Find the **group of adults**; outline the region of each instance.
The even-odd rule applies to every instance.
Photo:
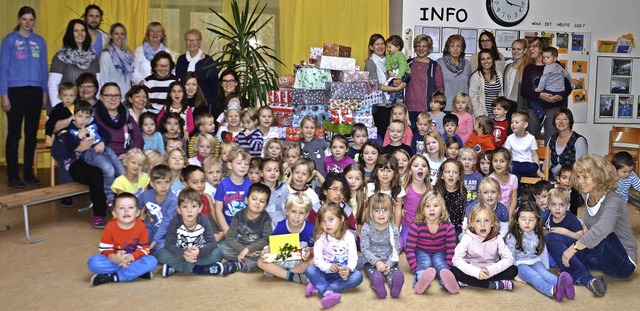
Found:
[[[568,271],[576,281],[587,286],[597,295],[603,295],[607,287],[602,278],[594,278],[588,269],[599,270],[612,277],[627,278],[633,274],[637,260],[637,243],[631,227],[626,202],[615,192],[618,178],[614,167],[600,156],[588,155],[587,141],[583,136],[573,131],[574,119],[571,111],[567,107],[567,99],[571,92],[571,81],[565,80],[565,94],[555,95],[535,90],[543,72],[542,51],[550,45],[545,38],[516,39],[511,46],[513,61],[505,66],[505,57],[498,51],[494,35],[488,31],[482,31],[478,41],[479,52],[472,55],[470,60],[465,58],[466,42],[462,35],[453,35],[448,38],[443,48],[443,57],[437,60],[428,58],[433,49],[433,39],[423,34],[416,36],[413,42],[414,58],[408,59],[411,78],[408,83],[399,82],[392,86],[385,85],[389,77],[385,68],[385,38],[379,34],[373,34],[369,41],[369,56],[365,68],[371,78],[379,81],[381,92],[405,91],[404,104],[408,107],[410,120],[413,126],[419,113],[429,111],[430,96],[437,91],[444,93],[447,100],[445,111],[452,111],[454,97],[461,91],[471,96],[472,116],[477,117],[484,114],[493,118],[491,105],[497,96],[505,96],[510,102],[510,114],[518,110],[528,111],[530,118],[528,131],[538,138],[544,126],[544,140],[551,150],[550,168],[555,177],[565,165],[573,166],[577,188],[586,198],[585,226],[589,229],[579,241],[553,233],[547,235],[547,246],[552,257],[556,259],[562,271]],[[375,107],[374,119],[381,136],[385,134],[393,104],[386,102]],[[529,101],[539,101],[544,111],[543,125],[528,104]]]
[[[54,133],[66,128],[72,117],[69,113],[52,113],[59,105],[58,89],[60,84],[71,82],[77,87],[77,100],[89,101],[94,107],[93,118],[112,135],[109,145],[121,159],[130,148],[142,148],[144,143],[137,122],[141,113],[145,111],[158,112],[165,104],[169,83],[182,79],[185,85],[187,101],[197,113],[210,113],[216,117],[224,110],[224,97],[233,93],[240,93],[238,74],[232,70],[224,70],[220,77],[211,56],[201,50],[202,33],[194,29],[186,32],[184,38],[187,51],[174,61],[172,52],[165,46],[166,36],[163,25],[155,21],[148,24],[144,41],[133,53],[127,45],[127,30],[124,24],[114,23],[107,34],[100,29],[104,12],[98,5],[92,4],[86,7],[82,18],[69,21],[62,42],[62,46],[51,59],[51,68],[47,64],[47,49],[45,40],[33,31],[36,20],[36,11],[27,5],[18,10],[18,26],[3,39],[0,57],[0,95],[2,99],[2,109],[7,113],[8,127],[6,150],[8,185],[17,188],[40,184],[33,171],[37,131],[42,109],[50,110],[49,120],[55,124]],[[100,170],[79,159],[69,162],[64,162],[66,154],[55,139],[52,148],[52,156],[60,162],[59,183],[74,181],[90,185],[90,193],[93,204],[94,216],[106,216],[106,200]],[[24,126],[23,179],[19,177],[18,144],[22,135],[23,122]],[[91,140],[84,140],[75,151],[81,152],[91,147]],[[72,199],[63,199],[63,205],[72,205]]]

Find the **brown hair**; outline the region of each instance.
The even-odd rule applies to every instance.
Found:
[[[441,204],[441,213],[438,219],[438,224],[442,224],[448,221],[449,215],[445,204],[444,199],[441,193],[437,191],[429,191],[423,195],[420,201],[416,210],[416,215],[414,219],[414,223],[426,223],[426,215],[424,211],[426,204],[434,200],[439,200]]]
[[[482,203],[478,203],[477,205],[473,206],[469,214],[469,219],[468,223],[469,225],[469,229],[472,233],[477,234],[474,229],[472,225],[474,223],[475,219],[479,213],[483,211],[488,214],[491,222],[491,229],[489,233],[483,242],[491,240],[499,235],[499,223],[496,215],[492,208]]]
[[[344,235],[348,229],[348,224],[347,217],[344,211],[339,204],[335,203],[327,202],[321,206],[316,215],[316,221],[314,231],[314,240],[318,240],[323,233],[322,224],[323,219],[325,218],[327,213],[333,213],[341,222],[339,227],[335,234],[335,239],[342,239]]]
[[[534,214],[536,219],[536,224],[533,231],[537,235],[538,239],[538,245],[536,249],[536,255],[540,255],[544,251],[545,245],[544,233],[543,230],[542,219],[534,202],[526,201],[521,204],[519,208],[514,214],[512,218],[511,222],[509,226],[509,233],[515,238],[516,242],[515,249],[524,252],[522,244],[524,232],[520,229],[519,224],[519,218],[521,213],[526,212],[530,212]]]

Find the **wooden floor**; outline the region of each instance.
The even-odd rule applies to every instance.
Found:
[[[0,211],[0,225],[11,225],[11,230],[0,233],[0,310],[113,310],[122,309],[149,310],[193,310],[204,309],[229,310],[320,310],[319,297],[304,298],[304,286],[284,281],[265,278],[258,270],[248,274],[240,273],[224,277],[177,275],[164,279],[157,274],[153,280],[137,280],[129,283],[113,284],[91,287],[88,282],[92,274],[87,270],[86,262],[89,256],[96,253],[101,231],[90,228],[91,212],[78,213],[76,208],[89,205],[87,195],[75,199],[75,208],[61,208],[58,201],[32,208],[31,215],[32,236],[45,236],[49,239],[39,244],[25,244],[22,209],[4,210]],[[456,295],[450,295],[434,284],[422,295],[413,294],[411,286],[411,273],[402,254],[401,269],[405,275],[405,285],[399,299],[377,299],[366,278],[360,286],[343,294],[342,301],[334,310],[415,310],[420,309],[461,310],[525,310],[534,309],[593,310],[638,310],[640,303],[640,283],[637,272],[631,279],[622,281],[607,277],[608,291],[603,298],[594,298],[583,285],[576,288],[577,296],[575,300],[559,303],[539,293],[529,285],[518,283],[512,292],[495,291],[466,288]],[[0,167],[0,195],[16,192],[6,186],[6,170]],[[630,215],[637,238],[640,231],[640,216],[630,207]],[[44,181],[49,180],[44,169],[40,177]]]

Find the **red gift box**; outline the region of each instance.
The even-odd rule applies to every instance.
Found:
[[[294,108],[275,107],[273,108],[272,108],[274,116],[274,120],[275,122],[274,126],[283,127],[287,127],[292,125]]]
[[[287,127],[286,131],[286,135],[285,140],[288,141],[294,142],[298,142],[300,139],[299,132],[300,134],[300,128],[288,127]]]
[[[335,124],[352,124],[353,122],[353,111],[348,109],[334,109],[336,110],[331,110],[331,122]]]
[[[281,88],[293,88],[293,86],[295,82],[295,77],[293,76],[281,76],[279,77],[278,78],[278,86]]]
[[[289,104],[291,100],[290,92],[286,90],[269,90],[268,93],[269,103],[274,103]],[[286,106],[288,105],[284,105],[282,106]]]
[[[327,56],[346,57],[351,57],[351,47],[344,46],[336,44],[330,43],[324,43],[323,46],[323,55]]]

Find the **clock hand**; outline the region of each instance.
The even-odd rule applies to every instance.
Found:
[[[522,8],[522,5],[518,5],[507,0],[506,2],[510,5],[515,6]]]

